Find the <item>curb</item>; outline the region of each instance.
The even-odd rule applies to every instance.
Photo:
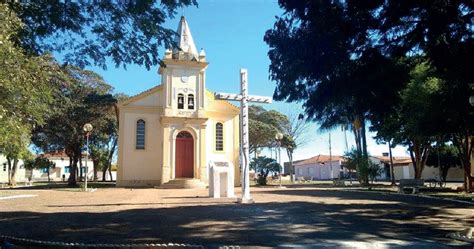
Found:
[[[19,245],[47,247],[54,247],[77,248],[205,248],[201,245],[186,244],[176,243],[166,243],[168,244],[160,243],[151,243],[129,244],[90,244],[84,243],[66,242],[46,241],[30,239],[14,237],[15,236],[10,236],[0,235],[0,248],[12,248],[15,244]]]
[[[372,192],[376,192],[380,194],[393,195],[412,196],[420,197],[424,198],[441,200],[455,202],[459,203],[473,205],[474,207],[474,202],[459,200],[454,200],[456,199],[437,197],[419,194],[407,194],[395,192],[386,192],[374,190],[368,191],[356,189],[350,190],[352,189],[337,189],[340,190],[346,191],[351,192],[349,191],[356,192],[365,192],[363,193]]]

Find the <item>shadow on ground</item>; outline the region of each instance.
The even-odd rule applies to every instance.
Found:
[[[283,190],[267,192],[277,197],[300,196],[324,198],[331,197],[347,201],[347,203],[329,204],[322,202],[311,202],[299,201],[260,203],[250,205],[234,204],[206,205],[185,205],[178,207],[164,207],[155,203],[140,203],[143,207],[136,207],[137,203],[109,203],[89,205],[82,203],[78,205],[56,205],[65,211],[52,213],[34,212],[0,212],[0,234],[19,237],[68,242],[95,243],[142,243],[152,241],[166,243],[170,242],[209,245],[220,245],[224,244],[266,246],[301,244],[308,245],[323,242],[330,247],[331,243],[327,241],[348,240],[367,242],[397,239],[412,243],[424,242],[439,244],[451,243],[444,237],[449,231],[449,224],[456,223],[463,227],[474,225],[473,214],[466,217],[454,217],[450,210],[454,208],[472,208],[471,205],[406,196],[399,196],[343,191],[313,190]],[[130,205],[130,209],[110,212],[77,211],[79,207],[93,208],[99,206]],[[350,200],[378,200],[383,202],[368,204],[349,203]]]

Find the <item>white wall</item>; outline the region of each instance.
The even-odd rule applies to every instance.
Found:
[[[8,183],[8,168],[7,161],[6,157],[0,154],[0,183]],[[19,182],[24,182],[26,178],[25,176],[26,172],[25,168],[24,167],[24,162],[21,160],[19,160],[17,169],[16,174],[16,181]]]
[[[63,177],[66,182],[69,177],[71,168],[68,169],[69,165],[69,157],[50,157],[52,158],[47,158],[55,164],[55,168],[49,169],[49,172],[45,172],[44,170],[40,169],[33,169],[31,177],[32,175],[31,181],[48,181],[48,173],[51,181],[62,181]],[[88,179],[93,179],[93,163],[91,159],[87,160],[88,172]],[[82,161],[82,166],[85,167],[86,163],[85,157]],[[78,165],[79,168],[79,162]]]
[[[414,177],[414,169],[412,165],[410,164],[411,165],[401,166],[395,166],[394,169],[395,180],[404,179],[413,179]],[[456,168],[451,168],[448,170],[447,181],[463,181],[464,174],[464,170],[463,169],[459,167],[454,167]],[[422,178],[425,179],[439,178],[439,169],[436,167],[425,166],[425,167],[422,173]]]
[[[332,161],[332,163],[327,162],[323,163],[325,164],[319,163],[300,165],[295,165],[295,173],[296,177],[311,177],[315,180],[324,180],[335,179],[339,177],[339,174],[341,165],[341,161]],[[331,164],[332,166],[332,176],[331,173]]]

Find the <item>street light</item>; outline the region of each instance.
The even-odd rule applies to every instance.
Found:
[[[87,193],[87,181],[88,167],[89,151],[89,138],[90,134],[93,129],[93,126],[89,123],[85,123],[83,127],[83,130],[86,134],[86,154],[85,171],[85,190]]]
[[[275,134],[275,140],[277,141],[278,147],[278,155],[279,173],[279,180],[280,188],[282,188],[281,169],[281,141],[283,138],[283,134],[279,132]]]

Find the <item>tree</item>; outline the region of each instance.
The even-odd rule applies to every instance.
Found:
[[[54,88],[52,87],[55,83],[52,79],[52,75],[60,73],[59,67],[52,59],[50,55],[38,56],[34,56],[29,54],[17,45],[16,41],[24,25],[18,17],[9,9],[7,5],[0,3],[0,150],[7,158],[9,173],[8,180],[10,185],[15,185],[16,175],[19,159],[28,159],[30,155],[28,148],[30,141],[31,129],[37,125],[41,125],[52,101],[52,97]]]
[[[257,152],[259,149],[267,147],[275,147],[275,134],[278,132],[284,132],[283,127],[287,126],[288,120],[286,116],[276,111],[272,110],[268,111],[262,107],[254,105],[249,106],[249,149],[250,153]]]
[[[280,172],[281,168],[281,166],[277,163],[275,159],[262,156],[264,157],[258,157],[253,159],[250,164],[250,169],[254,170],[259,173],[257,181],[259,185],[266,185],[267,183],[267,178],[270,173],[275,172]]]
[[[11,187],[16,185],[16,172],[17,174],[19,160],[27,161],[31,159],[32,155],[27,146],[30,144],[30,130],[24,130],[22,134],[14,134],[15,139],[8,142],[3,145],[2,152],[5,156],[7,160],[8,170],[8,183]]]
[[[94,166],[94,180],[97,180],[97,171],[100,169],[102,172],[102,181],[106,181],[106,173],[109,172],[109,176],[112,181],[112,176],[111,167],[113,158],[117,150],[118,142],[118,125],[117,114],[115,108],[110,108],[106,114],[95,121],[95,124],[98,125],[93,131],[91,135],[91,156]],[[127,96],[123,94],[117,94],[113,97],[118,101],[123,100],[127,98]]]
[[[25,168],[30,170],[37,169],[43,170],[46,171],[48,179],[48,182],[50,182],[50,169],[52,169],[56,167],[55,163],[51,161],[47,158],[44,156],[40,156],[33,159],[32,159],[25,161]]]
[[[302,114],[296,114],[295,112],[291,112],[287,117],[287,119],[282,122],[282,128],[284,136],[281,142],[281,146],[286,150],[289,161],[289,173],[291,181],[294,182],[294,177],[293,154],[294,150],[299,147],[306,143],[307,139],[306,133],[309,127],[309,122],[306,122]]]
[[[389,140],[393,138],[393,144],[401,144],[407,146],[411,156],[415,174],[415,179],[420,179],[428,157],[432,143],[435,139],[437,134],[435,129],[429,129],[436,120],[436,111],[434,103],[436,102],[435,95],[439,90],[442,83],[440,79],[433,77],[433,69],[429,63],[423,61],[416,64],[410,73],[411,79],[407,86],[400,93],[400,102],[393,113],[387,112],[384,119],[374,124],[374,128],[378,131],[377,136],[385,140]]]
[[[433,148],[426,162],[427,165],[439,168],[439,173],[440,179],[445,183],[447,175],[449,169],[453,167],[461,166],[461,161],[456,147],[452,144],[440,143],[438,142]]]
[[[358,178],[361,185],[368,185],[369,181],[369,161],[355,149],[353,148],[352,150],[345,153],[344,157],[346,161],[346,167],[350,170],[354,170],[354,168],[357,172]]]
[[[368,178],[371,182],[373,184],[376,178],[382,174],[383,170],[380,166],[371,161],[368,161],[367,174]]]
[[[352,125],[355,135],[357,148],[360,154],[367,157],[366,127],[367,121],[370,117],[371,112],[382,110],[392,102],[403,83],[403,68],[395,60],[386,57],[379,51],[375,49],[364,49],[370,38],[366,34],[377,25],[376,17],[371,15],[370,10],[378,5],[374,3],[364,5],[353,1],[346,2],[334,1],[279,1],[280,6],[286,11],[282,16],[277,18],[274,27],[266,32],[264,39],[270,47],[268,54],[271,61],[270,70],[270,78],[275,81],[277,85],[274,94],[275,100],[284,100],[292,102],[302,101],[308,119],[314,120],[320,124],[323,130],[332,129],[341,125]],[[386,77],[389,73],[399,77]],[[305,49],[294,50],[297,46]]]
[[[71,172],[68,181],[70,185],[76,185],[76,180],[78,169],[78,162],[81,166],[82,152],[85,140],[84,132],[82,128],[85,123],[90,123],[96,127],[100,127],[100,123],[103,117],[107,115],[116,103],[116,99],[111,95],[112,87],[106,83],[101,77],[93,72],[76,68],[67,65],[64,69],[66,77],[60,79],[63,83],[59,88],[55,97],[54,109],[52,114],[48,116],[45,124],[35,128],[33,136],[33,141],[36,146],[44,152],[64,151],[69,156],[70,160]]]
[[[281,147],[285,148],[289,161],[289,173],[291,182],[294,182],[294,172],[293,157],[293,153],[296,148],[297,148],[297,143],[296,145],[295,141],[291,135],[285,134],[284,134],[283,138],[281,141]]]
[[[282,16],[277,18],[274,27],[266,32],[264,39],[270,47],[270,78],[277,83],[274,95],[275,100],[302,101],[308,117],[328,126],[337,122],[340,116],[354,124],[360,124],[360,134],[356,134],[356,145],[362,141],[358,152],[366,156],[365,129],[366,123],[398,106],[400,92],[409,80],[409,68],[404,68],[404,57],[424,56],[426,61],[433,66],[435,76],[446,83],[439,92],[438,102],[440,107],[437,111],[443,117],[436,126],[438,130],[450,135],[460,152],[465,171],[465,186],[468,191],[472,186],[473,179],[470,170],[470,158],[474,144],[474,119],[472,109],[467,102],[470,83],[474,82],[473,75],[470,67],[474,53],[472,22],[472,2],[467,0],[426,2],[421,0],[407,1],[390,0],[386,1],[296,1],[280,0],[279,4],[284,11]]]
[[[173,38],[175,32],[163,27],[164,22],[175,15],[177,9],[192,5],[198,6],[196,0],[179,0],[175,1],[81,1],[4,1],[20,18],[26,24],[17,40],[27,51],[37,54],[42,54],[46,51],[64,53],[64,62],[82,67],[90,65],[96,65],[106,68],[106,60],[111,59],[117,66],[131,64],[145,65],[147,69],[159,63],[158,48],[162,46],[169,47],[174,47]]]

